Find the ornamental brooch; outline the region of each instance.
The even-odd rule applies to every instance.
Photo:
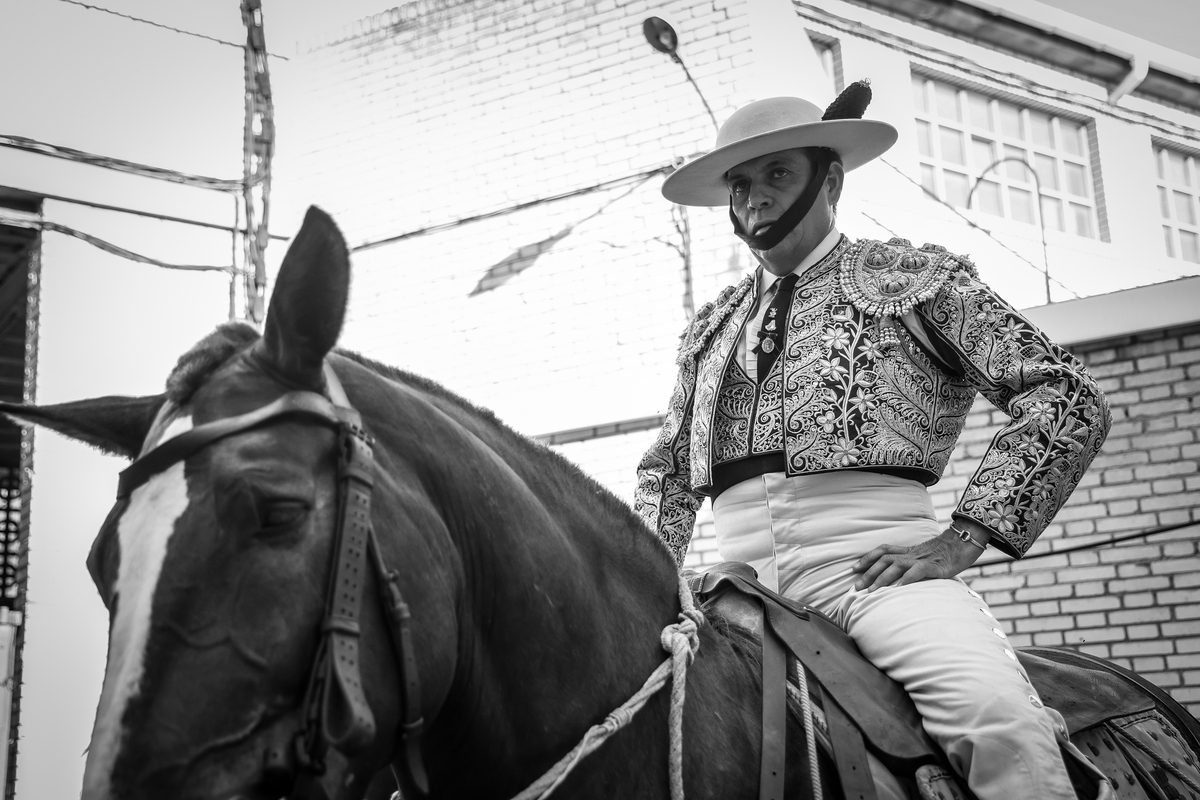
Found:
[[[968,261],[947,252],[945,248],[938,245],[926,244],[917,250],[908,240],[894,238],[885,243],[873,240],[861,240],[855,243],[839,264],[839,278],[841,287],[854,306],[864,313],[881,317],[900,317],[918,304],[934,297],[955,271],[965,268],[973,273],[973,268]]]

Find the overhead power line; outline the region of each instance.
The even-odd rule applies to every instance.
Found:
[[[74,237],[105,251],[123,258],[161,268],[184,271],[212,271],[230,273],[234,271],[233,266],[181,264],[174,264],[142,255],[65,225],[45,220],[34,220],[0,215],[0,225],[55,232]]]
[[[0,134],[0,146],[60,159],[76,162],[155,179],[223,192],[241,192],[243,184],[241,180],[222,179],[187,173],[91,153],[73,148],[47,143],[21,136]]]
[[[932,192],[895,165],[885,159],[879,158],[881,162],[895,171],[907,180],[922,189],[926,196],[947,208],[964,221],[969,226],[981,232],[1001,247],[1012,254],[1035,270],[1040,274],[1045,275],[1044,270],[1038,267],[1018,252],[1000,240],[990,231],[972,220],[956,208]],[[1055,278],[1049,277],[1048,279],[1059,286],[1077,299],[1081,297],[1078,293]]]
[[[110,9],[74,0],[59,0],[62,2],[88,9],[105,13],[131,21],[152,26],[171,32],[196,38],[227,46],[243,49],[244,45],[199,33],[178,28],[161,23],[127,14]],[[289,60],[287,57],[271,53],[267,54],[272,57],[284,60]]]
[[[351,252],[359,252],[422,235],[453,229],[467,224],[513,213],[540,205],[634,183],[640,183],[656,175],[669,173],[675,169],[674,164],[666,164],[649,170],[562,193],[525,202],[487,212],[458,219],[375,240],[368,241],[350,248]]]
[[[40,199],[79,205],[100,210],[109,211],[158,220],[232,233],[246,234],[246,229],[242,227],[237,227],[135,209],[57,195],[41,193],[33,193]],[[291,237],[274,234],[270,234],[270,238],[277,240],[288,241]]]

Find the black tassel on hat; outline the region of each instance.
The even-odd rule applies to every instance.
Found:
[[[860,80],[849,85],[828,107],[823,115],[822,120],[827,121],[845,119],[861,119],[872,98],[872,93],[869,80]]]

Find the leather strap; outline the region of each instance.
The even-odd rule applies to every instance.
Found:
[[[374,530],[370,530],[370,541],[379,578],[384,591],[385,609],[389,619],[392,646],[401,675],[404,716],[401,733],[405,754],[405,772],[418,792],[423,795],[428,793],[428,780],[421,755],[421,745],[425,723],[421,711],[420,691],[418,667],[412,642],[411,613],[400,592],[397,572],[386,569]]]
[[[840,778],[843,796],[847,800],[876,800],[874,781],[871,775],[861,732],[822,683],[821,690],[822,704],[834,753],[834,759]]]
[[[300,414],[313,417],[329,426],[337,426],[338,418],[333,406],[327,399],[313,392],[297,391],[285,395],[265,406],[245,414],[202,424],[164,442],[131,463],[119,476],[117,500],[127,499],[132,492],[154,476],[217,441],[285,415]]]
[[[767,624],[763,628],[762,720],[763,724],[759,800],[784,800],[786,753],[786,684],[787,672],[786,655],[782,644]]]
[[[339,507],[335,540],[335,561],[322,631],[326,640],[324,665],[318,660],[317,668],[326,671],[320,694],[321,739],[349,757],[360,751],[371,742],[375,734],[375,722],[362,687],[359,650],[361,609],[370,523],[371,492],[373,487],[373,460],[371,447],[363,431],[358,411],[348,408],[337,408],[339,420]]]

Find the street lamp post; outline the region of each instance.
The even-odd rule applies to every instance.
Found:
[[[969,209],[975,191],[988,173],[1000,164],[1007,162],[1017,163],[1025,167],[1032,176],[1037,197],[1037,218],[1040,230],[1043,255],[1043,269],[1046,301],[1048,305],[1053,302],[1051,298],[1045,223],[1044,222],[1040,181],[1036,169],[1025,160],[1014,156],[1007,156],[996,160],[984,169],[971,187],[967,197],[966,204]]]
[[[648,43],[656,50],[666,54],[683,69],[685,76],[697,93],[715,129],[720,130],[716,118],[706,99],[677,52],[679,42],[677,33],[668,21],[656,16],[650,16],[643,21],[643,33]],[[677,231],[681,238],[681,247],[677,248],[683,261],[683,279],[684,285],[683,306],[686,317],[690,322],[694,315],[694,304],[692,284],[691,249],[690,227],[686,206],[675,205],[673,217]]]

